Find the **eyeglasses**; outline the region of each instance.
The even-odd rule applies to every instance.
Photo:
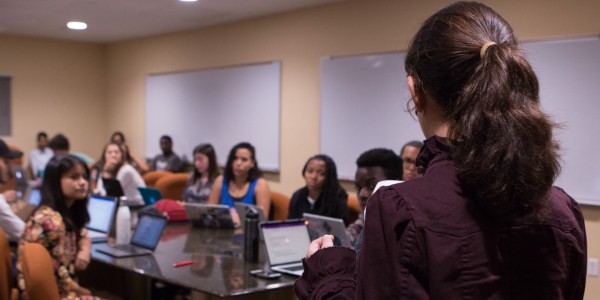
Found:
[[[408,157],[406,157],[402,159],[403,163],[403,164],[412,165],[416,165],[416,161]]]

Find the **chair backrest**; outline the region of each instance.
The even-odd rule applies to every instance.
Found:
[[[350,195],[348,196],[347,205],[347,210],[346,221],[345,219],[346,224],[350,224],[354,222],[358,217],[359,214],[361,213],[358,199],[356,195]]]
[[[33,300],[43,299],[54,300],[59,300],[60,298],[58,286],[54,273],[52,260],[46,248],[37,243],[26,243],[20,252],[21,258],[21,265],[25,286],[25,291],[27,294],[28,299]]]
[[[11,283],[12,275],[12,263],[10,250],[8,241],[2,229],[0,229],[0,299],[10,299]]]
[[[272,219],[275,220],[286,220],[288,215],[288,211],[290,202],[290,197],[283,194],[275,191],[271,191]]]
[[[156,187],[156,184],[157,180],[164,176],[172,173],[168,171],[160,170],[156,170],[158,171],[150,171],[146,173],[143,175],[143,179],[147,187]]]
[[[164,198],[175,200],[182,200],[181,197],[184,191],[189,175],[190,174],[184,173],[173,173],[160,177],[156,182],[156,188],[158,188]]]

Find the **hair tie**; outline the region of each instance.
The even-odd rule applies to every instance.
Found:
[[[496,45],[496,42],[491,41],[487,41],[481,48],[480,53],[480,58],[483,58],[488,48],[493,45]]]

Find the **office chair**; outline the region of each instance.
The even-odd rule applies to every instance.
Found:
[[[35,243],[26,243],[20,253],[21,266],[25,285],[25,291],[27,294],[29,300],[60,300],[60,296],[57,282],[54,274],[53,263],[48,251],[41,244]]]
[[[156,182],[156,186],[160,191],[163,197],[167,199],[178,200],[182,200],[181,198],[185,188],[187,181],[190,175],[186,173],[171,173],[166,175],[159,178]]]
[[[146,173],[143,175],[143,179],[147,187],[156,187],[156,183],[160,178],[164,176],[172,173],[168,171],[158,170],[156,171],[150,171]]]
[[[13,266],[11,257],[11,253],[8,241],[2,229],[0,229],[0,299],[18,299],[18,292],[16,288],[12,288],[12,272]]]
[[[290,201],[290,197],[278,192],[271,191],[271,213],[272,220],[285,220],[287,219]]]

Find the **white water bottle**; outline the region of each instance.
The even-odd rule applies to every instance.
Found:
[[[131,230],[131,213],[129,207],[126,205],[121,205],[118,209],[116,217],[116,244],[129,244],[130,240]]]

